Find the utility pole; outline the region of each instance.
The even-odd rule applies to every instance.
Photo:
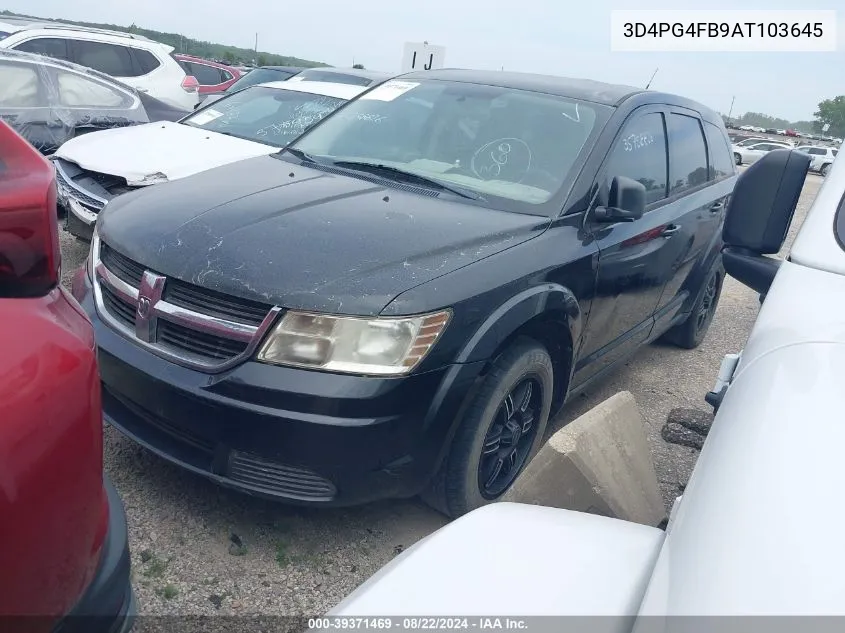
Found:
[[[256,31],[255,38],[255,46],[254,48],[256,57],[257,59],[258,51],[258,34]]]
[[[648,82],[645,87],[646,90],[648,90],[651,84],[659,69],[659,68],[660,67],[656,68]]]
[[[732,110],[734,105],[735,97],[736,96],[732,96],[732,99],[728,115],[728,121],[730,124],[731,120]]]

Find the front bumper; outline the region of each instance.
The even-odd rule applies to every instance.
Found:
[[[421,374],[397,378],[363,377],[275,366],[250,361],[214,375],[178,365],[149,352],[105,324],[96,313],[90,281],[83,268],[74,279],[74,293],[94,324],[103,389],[104,419],[127,436],[171,462],[228,487],[251,494],[297,503],[327,506],[352,505],[383,498],[413,496],[421,492],[441,463],[462,405],[480,373],[484,363],[456,365]]]
[[[97,216],[77,204],[68,201],[61,205],[62,210],[65,211],[65,223],[64,227],[66,231],[75,236],[86,241],[91,241],[93,236],[93,232]]]
[[[99,564],[92,582],[74,609],[57,624],[54,633],[128,633],[133,627],[136,614],[136,604],[131,582],[131,566],[125,510],[121,498],[108,477],[104,475],[104,484],[109,506],[109,529],[101,551]]]

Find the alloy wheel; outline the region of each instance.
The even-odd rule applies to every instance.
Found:
[[[478,468],[478,486],[483,498],[494,499],[501,495],[513,482],[527,460],[535,440],[543,399],[542,387],[537,377],[529,376],[523,378],[514,385],[501,402],[485,436]]]
[[[701,303],[696,315],[696,333],[701,332],[707,327],[715,312],[717,304],[716,300],[718,289],[718,274],[714,272],[710,277],[705,288]]]

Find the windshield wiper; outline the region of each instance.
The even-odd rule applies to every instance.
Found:
[[[345,168],[363,171],[388,176],[398,181],[413,182],[446,191],[467,199],[476,200],[483,200],[482,196],[472,191],[412,172],[388,165],[358,161],[336,161],[331,165]]]
[[[287,152],[291,154],[301,160],[311,163],[316,163],[317,161],[309,154],[299,149],[290,146],[286,146],[280,150],[279,154]]]

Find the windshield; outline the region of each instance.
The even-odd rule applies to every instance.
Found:
[[[224,91],[229,94],[237,92],[243,89],[257,84],[278,81],[284,81],[291,77],[294,73],[280,70],[265,68],[259,68],[253,70],[242,76]]]
[[[561,189],[587,142],[600,128],[596,123],[598,113],[604,119],[609,108],[529,91],[442,80],[404,81],[392,80],[364,94],[298,140],[292,146],[321,162],[355,161],[387,166],[474,191],[486,198],[497,198],[504,203],[495,206],[522,212],[546,214],[549,210],[537,207],[550,201]]]
[[[304,92],[261,86],[254,86],[219,100],[184,119],[182,124],[278,147],[283,147],[344,103],[343,99]]]

